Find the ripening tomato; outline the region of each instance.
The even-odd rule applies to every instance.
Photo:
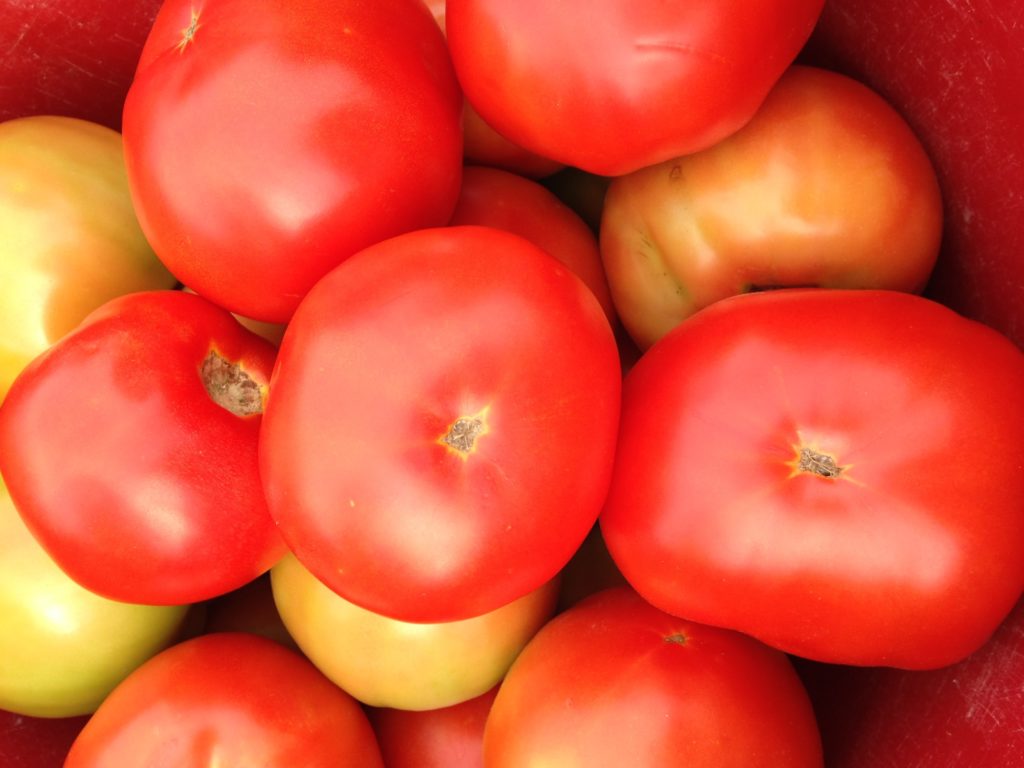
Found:
[[[68,755],[64,768],[123,768],[127,766],[210,766],[301,766],[305,768],[384,768],[375,735],[364,712],[353,698],[322,676],[304,657],[264,637],[243,633],[216,633],[201,636],[169,648],[142,665],[112,692],[78,735]]]
[[[579,216],[546,187],[535,181],[501,169],[478,166],[466,166],[459,197],[449,225],[482,225],[505,230],[522,236],[538,245],[572,270],[593,292],[613,325],[617,324],[615,310],[595,234]]]
[[[451,622],[411,623],[387,617],[352,604],[324,585],[290,554],[275,565],[271,572],[274,599],[283,622],[301,650],[327,677],[366,705],[414,710],[425,710],[450,706],[480,695],[499,682],[521,649],[554,612],[559,584],[557,577],[508,604],[478,616]]]
[[[0,480],[0,617],[0,709],[38,717],[61,718],[91,713],[111,690],[137,666],[177,638],[188,608],[184,606],[144,606],[109,600],[86,590],[61,571],[26,528]]]
[[[741,130],[707,150],[651,166],[613,180],[606,193],[600,231],[601,255],[617,308],[630,335],[643,349],[696,310],[733,294],[780,287],[878,288],[920,292],[926,285],[938,255],[943,229],[942,197],[931,161],[910,126],[880,95],[851,78],[821,69],[796,65],[784,74],[752,120]]]
[[[447,222],[457,196],[462,162],[461,93],[453,72],[444,36],[421,0],[293,0],[287,3],[254,3],[243,0],[169,0],[162,6],[143,51],[124,108],[123,132],[129,180],[142,226],[158,255],[184,284],[224,307],[257,320],[285,322],[312,283],[352,253],[390,235]]]
[[[241,586],[269,568],[285,551],[265,503],[259,478],[257,456],[260,417],[275,356],[274,346],[241,326],[228,312],[200,297],[180,291],[137,292],[108,302],[88,316],[78,328],[29,364],[14,383],[0,411],[0,470],[25,523],[63,570],[89,590],[125,602],[174,605],[198,602]]]
[[[743,631],[787,652],[813,659],[847,664],[926,668],[953,663],[983,645],[1024,590],[1024,356],[1007,338],[928,299],[897,291],[791,289],[725,298],[691,317],[653,345],[626,376],[616,468],[601,526],[610,552],[627,580],[656,607],[693,620]]]
[[[622,766],[716,768],[822,768],[822,753],[819,733],[807,693],[786,656],[745,635],[676,618],[654,608],[626,586],[598,592],[551,620],[522,651],[498,690],[484,729],[484,767],[489,768]]]
[[[91,311],[112,298],[133,291],[174,287],[175,280],[154,254],[140,228],[129,193],[120,134],[107,127],[70,117],[38,116],[0,122],[0,402],[21,368],[77,325]]]
[[[603,0],[585,3],[553,3],[546,0],[447,0],[447,33],[452,59],[467,100],[488,124],[510,141],[540,155],[589,172],[613,176],[713,145],[749,120],[776,81],[807,40],[823,7],[823,0],[764,0],[760,2],[668,3],[651,0]]]
[[[596,298],[578,277],[541,248],[514,234],[486,227],[460,226],[423,230],[390,239],[358,253],[322,279],[304,299],[285,332],[274,372],[260,439],[260,464],[269,507],[293,553],[316,577],[347,600],[375,612],[410,622],[454,621],[489,612],[526,594],[557,575],[590,530],[604,501],[614,453],[621,388],[620,364],[614,334]]]

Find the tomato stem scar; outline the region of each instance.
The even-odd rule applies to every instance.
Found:
[[[438,442],[454,450],[464,458],[474,450],[478,438],[487,432],[487,426],[485,418],[487,408],[475,415],[459,417],[453,422],[446,433],[439,438]]]
[[[798,470],[811,473],[822,477],[831,478],[838,477],[844,469],[838,465],[832,456],[804,447],[800,452]]]
[[[215,350],[210,350],[200,367],[200,377],[207,392],[213,401],[236,416],[244,417],[263,413],[263,388],[236,363],[229,361]]]
[[[182,38],[177,47],[178,51],[183,51],[193,40],[196,33],[200,25],[199,20],[200,12],[193,8],[191,14],[189,25],[181,30]]]

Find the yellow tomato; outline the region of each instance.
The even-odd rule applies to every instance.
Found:
[[[483,615],[464,620],[444,623],[409,623],[382,616],[348,602],[316,579],[294,556],[288,555],[271,570],[272,589],[282,620],[301,650],[329,678],[364,704],[410,710],[434,709],[459,703],[485,693],[502,679],[515,657],[553,613],[557,597],[558,581],[552,581],[515,601]]]
[[[0,481],[0,709],[38,717],[64,717],[91,713],[114,687],[137,666],[177,638],[188,607],[150,607],[117,602],[97,596],[76,584],[55,565],[24,525],[4,485]]]
[[[0,122],[0,383],[0,401],[25,364],[77,325],[91,310],[115,296],[138,290],[173,287],[176,281],[156,257],[141,231],[129,194],[120,134],[110,128],[75,118],[51,116],[32,116]]]

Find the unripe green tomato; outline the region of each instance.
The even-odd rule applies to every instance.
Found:
[[[25,527],[3,483],[0,482],[0,667],[0,709],[37,717],[65,717],[91,713],[119,682],[145,660],[178,638],[188,606],[153,607],[117,602],[96,595],[79,586],[58,568]]]
[[[138,224],[128,188],[120,133],[104,126],[69,117],[31,116],[0,122],[0,358],[0,401],[19,372],[28,362],[76,326],[90,311],[116,296],[139,290],[174,287],[176,280],[155,256]]]

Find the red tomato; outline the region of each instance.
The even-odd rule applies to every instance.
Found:
[[[356,250],[401,232],[447,222],[457,196],[462,162],[461,97],[441,31],[421,0],[382,0],[375,2],[316,0],[255,4],[242,0],[169,0],[161,9],[144,50],[124,108],[124,142],[130,182],[142,225],[156,252],[183,283],[232,311],[258,320],[284,322],[313,282]]]
[[[798,66],[787,70],[752,120],[739,131],[705,151],[667,161],[613,180],[606,195],[600,231],[602,257],[617,308],[630,334],[643,349],[696,310],[735,293],[789,286],[880,288],[919,292],[925,287],[939,252],[943,221],[942,201],[936,176],[927,154],[906,121],[879,95],[855,80],[821,69]]]
[[[355,605],[408,622],[452,621],[486,613],[525,595],[553,577],[569,559],[597,518],[611,473],[622,381],[614,336],[597,300],[581,281],[555,259],[521,237],[491,228],[466,226],[425,230],[393,238],[357,254],[320,281],[299,307],[283,338],[261,435],[261,469],[270,508],[294,554],[318,579]]]
[[[462,123],[464,144],[463,151],[464,159],[470,163],[499,168],[520,174],[530,178],[543,178],[563,168],[561,163],[539,156],[512,143],[499,134],[485,122],[468,102],[464,102]],[[443,31],[446,25],[446,0],[424,0]]]
[[[195,295],[177,291],[136,292],[109,302],[90,314],[77,329],[34,360],[15,381],[0,411],[0,466],[12,499],[30,529],[65,572],[87,589],[123,602],[176,605],[196,602],[235,589],[268,569],[285,551],[266,507],[258,474],[257,452],[260,415],[275,355],[274,346],[239,325],[228,312]]]
[[[596,236],[583,220],[554,194],[541,184],[513,173],[494,168],[469,166],[464,169],[461,191],[450,224],[455,225],[481,225],[505,230],[522,236],[538,245],[571,269],[595,294],[611,323],[616,324],[615,311],[603,266]]]
[[[895,291],[798,289],[736,296],[702,310],[657,342],[627,375],[615,474],[601,526],[610,551],[628,581],[657,607],[693,620],[740,630],[796,655],[838,663],[926,668],[952,663],[984,644],[1024,589],[1024,441],[1024,356],[1006,338],[927,299]]]
[[[554,765],[564,768],[643,765],[647,768],[667,768],[684,764],[690,768],[820,768],[822,760],[820,739],[808,696],[786,656],[739,633],[700,625],[665,614],[640,599],[632,590],[622,587],[597,593],[550,621],[520,654],[497,692],[484,731],[484,764],[489,768]]]
[[[712,145],[744,125],[810,35],[824,2],[820,0],[775,0],[760,2],[668,3],[651,0],[604,0],[587,3],[554,3],[543,0],[447,0],[448,47],[466,97],[488,124],[514,143],[543,156],[601,175],[618,175]]]
[[[382,768],[383,764],[372,728],[357,702],[322,676],[305,658],[266,638],[242,633],[209,634],[174,646],[145,663],[115,689],[81,731],[71,748],[64,768],[100,768],[118,766],[195,766],[301,766],[305,768]]]
[[[368,715],[375,732],[387,768],[483,768],[483,737],[486,720],[498,689],[496,687],[483,694],[456,705],[432,710],[414,711],[389,708],[368,708]]]

